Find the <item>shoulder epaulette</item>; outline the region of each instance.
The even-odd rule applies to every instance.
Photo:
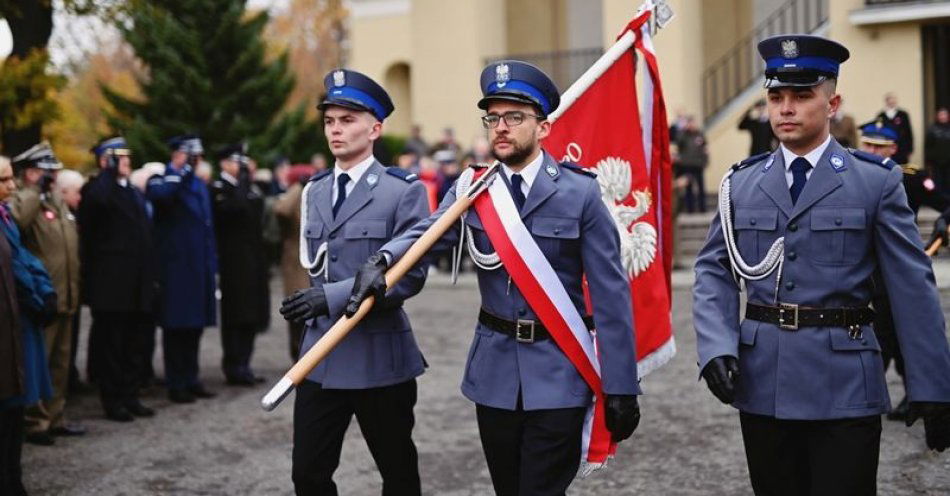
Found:
[[[314,182],[319,180],[331,174],[332,170],[329,169],[318,172],[312,176],[311,177],[308,182]]]
[[[560,163],[561,166],[569,170],[586,175],[593,178],[597,178],[597,174],[588,168],[583,167],[575,163],[566,161]]]
[[[474,162],[469,165],[470,168],[477,169],[487,169],[491,165],[487,163]]]
[[[752,165],[758,162],[766,157],[773,152],[765,152],[747,158],[733,165],[732,170],[737,171]]]
[[[418,180],[418,175],[409,171],[400,168],[398,167],[392,166],[390,167],[386,167],[386,173],[390,175],[398,178],[410,183]]]
[[[896,164],[893,160],[874,154],[851,148],[847,150],[854,156],[862,160],[876,164],[888,170],[892,169]]]

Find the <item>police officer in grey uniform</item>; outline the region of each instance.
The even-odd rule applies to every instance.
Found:
[[[383,120],[394,110],[387,92],[367,76],[351,70],[334,70],[325,77],[327,96],[318,107],[324,112],[324,132],[336,159],[335,168],[316,174],[304,188],[301,212],[301,263],[310,271],[312,288],[297,292],[285,299],[280,310],[286,319],[295,322],[308,321],[301,351],[305,353],[342,315],[354,282],[351,277],[370,254],[429,214],[426,191],[415,175],[394,167],[384,167],[373,157],[373,144],[381,136]],[[382,495],[419,495],[420,487],[416,449],[411,437],[417,391],[416,377],[424,372],[425,361],[413,337],[410,322],[402,307],[403,300],[417,293],[425,282],[426,266],[413,269],[297,388],[294,416],[293,479],[297,495],[337,495],[332,476],[338,466],[344,435],[351,418],[355,415],[383,479]]]
[[[905,358],[911,421],[923,417],[928,447],[941,451],[950,445],[950,357],[939,299],[929,258],[925,255],[901,181],[901,169],[877,156],[841,147],[829,134],[829,120],[841,101],[835,90],[839,66],[850,55],[846,48],[831,40],[805,35],[780,35],[760,42],[759,51],[766,63],[767,106],[772,126],[781,145],[777,151],[748,158],[732,167],[721,184],[719,213],[696,260],[693,310],[701,374],[716,397],[738,409],[752,485],[756,494],[781,495],[827,494],[875,495],[882,414],[890,409],[879,343],[871,324],[875,314],[867,307],[873,295],[872,275],[878,270],[886,286],[902,354]],[[748,296],[744,320],[740,320],[739,293],[744,285]]]
[[[574,164],[560,163],[540,148],[540,141],[551,131],[547,115],[557,108],[560,98],[556,85],[539,69],[524,62],[510,60],[489,64],[480,75],[483,97],[479,102],[494,157],[504,164],[496,180],[504,180],[527,228],[556,273],[579,313],[587,315],[582,280],[586,275],[594,314],[585,320],[589,328],[596,328],[607,427],[618,442],[631,436],[640,419],[637,397],[640,393],[637,374],[629,283],[621,265],[618,233],[603,201],[595,175]],[[455,225],[436,243],[429,256],[435,256],[458,243],[463,229],[470,241],[468,246],[479,267],[478,275],[482,306],[464,373],[461,392],[476,404],[476,412],[483,449],[496,493],[503,495],[563,495],[574,478],[581,460],[582,429],[586,410],[592,400],[592,392],[567,356],[554,341],[500,261],[475,210],[466,213],[463,226]],[[453,185],[434,214],[381,248],[359,271],[347,312],[352,315],[367,294],[380,295],[385,286],[382,276],[388,265],[402,257],[415,240],[454,203],[459,182]]]

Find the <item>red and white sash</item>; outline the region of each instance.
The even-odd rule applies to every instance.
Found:
[[[555,271],[522,221],[509,190],[501,178],[496,177],[488,189],[488,195],[480,194],[474,201],[474,207],[494,248],[511,278],[534,312],[548,330],[554,341],[565,354],[594,393],[594,401],[588,409],[583,431],[582,446],[583,476],[602,467],[617,448],[605,424],[604,399],[601,384],[600,369],[595,341]]]

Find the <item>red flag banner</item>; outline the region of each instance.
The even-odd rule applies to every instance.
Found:
[[[638,368],[641,377],[661,366],[676,353],[671,322],[671,290],[672,240],[670,200],[671,163],[666,113],[648,21],[651,11],[639,15],[626,27],[615,45],[565,92],[560,107],[550,116],[554,123],[551,134],[544,140],[543,147],[556,158],[577,163],[596,172],[603,199],[615,222],[620,235],[622,264],[630,280],[636,337]],[[637,96],[637,54],[643,57],[648,73],[641,85],[644,99],[642,107]]]

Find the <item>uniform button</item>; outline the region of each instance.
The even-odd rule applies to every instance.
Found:
[[[868,340],[867,339],[863,339],[862,342],[862,344],[866,345],[868,344]]]
[[[338,259],[337,255],[333,254],[335,255],[331,255],[330,258],[331,261],[336,262]]]
[[[753,218],[749,220],[750,225],[756,225],[757,221],[757,219]]]
[[[797,253],[793,251],[790,251],[787,256],[788,260],[793,261],[797,259]]]
[[[787,281],[785,284],[785,288],[790,291],[795,289],[795,283],[792,281]]]
[[[788,230],[793,232],[797,231],[798,227],[797,223],[794,223],[794,222],[790,224],[789,223]]]
[[[834,222],[835,222],[835,224],[840,226],[842,223],[842,219],[840,218],[836,218]]]
[[[561,230],[560,228],[555,228],[553,232],[555,233],[553,234],[560,234]]]
[[[368,232],[368,230],[364,229],[362,231],[361,229],[361,234],[364,235],[366,235]]]
[[[518,311],[518,315],[520,316],[524,316],[526,314],[526,310],[524,308],[520,308]]]

